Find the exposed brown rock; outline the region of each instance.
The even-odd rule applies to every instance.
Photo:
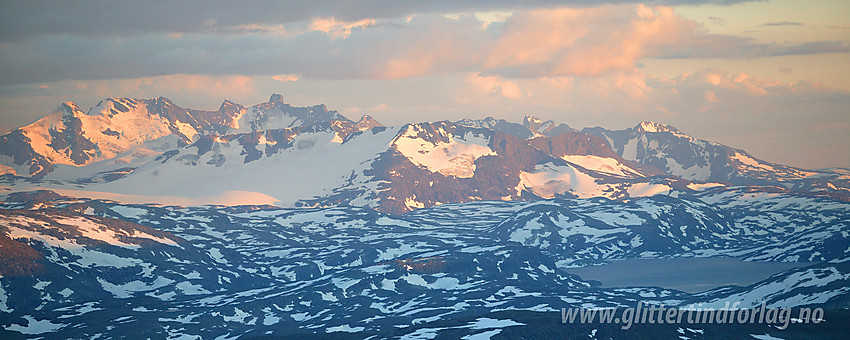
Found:
[[[43,265],[44,256],[39,252],[27,244],[20,242],[9,237],[3,227],[0,227],[0,276],[6,277],[34,275],[44,271],[44,263]]]

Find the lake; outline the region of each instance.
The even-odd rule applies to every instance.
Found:
[[[580,276],[583,280],[593,280],[601,282],[603,287],[642,287],[655,286],[692,293],[704,291],[719,287],[732,285],[739,286],[747,286],[767,278],[772,275],[789,269],[808,266],[815,263],[807,262],[744,262],[735,258],[723,257],[715,258],[683,258],[661,259],[637,259],[613,260],[603,265],[577,268],[566,268],[566,272]]]

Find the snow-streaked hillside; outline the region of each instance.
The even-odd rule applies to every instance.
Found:
[[[696,139],[687,135],[674,127],[653,122],[642,122],[633,128],[614,131],[601,128],[585,128],[582,132],[593,134],[604,138],[615,152],[624,158],[678,177],[693,181],[720,182],[741,185],[776,186],[795,191],[807,192],[847,200],[850,196],[850,177],[846,176],[846,169],[806,170],[760,160],[745,151],[709,141]]]
[[[364,126],[380,126],[370,118],[357,125],[334,111],[329,112],[323,105],[307,108],[291,107],[283,102],[280,95],[272,95],[270,101],[247,108],[225,100],[217,111],[204,111],[181,108],[166,98],[147,99],[109,98],[102,101],[85,113],[73,102],[63,103],[53,112],[32,124],[15,130],[0,138],[0,152],[4,166],[13,168],[17,175],[42,177],[53,171],[56,165],[82,166],[104,160],[115,160],[118,155],[163,137],[174,136],[178,141],[172,148],[190,144],[203,136],[256,131],[314,124],[323,122],[338,121],[339,129],[355,130]]]
[[[200,204],[273,203],[286,207],[362,206],[397,214],[442,204],[487,200],[533,200],[563,197],[603,197],[620,200],[657,195],[689,195],[714,185],[758,185],[769,191],[780,187],[789,192],[800,192],[846,200],[850,195],[850,176],[842,169],[808,171],[762,161],[740,150],[690,137],[671,126],[645,121],[630,129],[615,132],[596,127],[578,132],[568,126],[527,116],[521,124],[493,119],[413,123],[395,127],[385,127],[367,115],[355,122],[324,106],[296,107],[285,103],[281,95],[272,95],[268,102],[246,107],[225,100],[217,112],[185,109],[164,98],[150,99],[108,98],[84,114],[74,103],[63,103],[57,111],[32,124],[0,137],[0,182],[6,190],[52,189],[70,194],[140,203]]]
[[[415,334],[424,325],[435,330],[461,326],[496,313],[512,312],[535,313],[558,320],[560,307],[634,307],[639,302],[683,307],[729,301],[766,302],[771,306],[788,307],[811,305],[839,306],[848,300],[848,204],[828,199],[717,188],[686,199],[658,196],[623,202],[601,198],[518,202],[489,201],[442,205],[396,216],[361,208],[284,209],[270,206],[208,207],[177,207],[120,204],[63,197],[46,192],[8,195],[1,207],[0,252],[20,254],[18,263],[2,262],[0,282],[0,326],[8,332],[63,338],[115,337],[129,332],[144,337],[316,336],[341,331],[355,337]],[[751,261],[822,262],[778,273],[756,284],[720,288],[696,294],[655,287],[602,288],[568,273],[569,268],[619,259],[704,257],[730,254]],[[786,241],[790,247],[772,247]]]

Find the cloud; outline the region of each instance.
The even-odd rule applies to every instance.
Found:
[[[228,76],[214,77],[199,75],[176,74],[163,76],[135,79],[135,88],[123,92],[138,93],[138,97],[150,97],[153,92],[197,95],[202,93],[208,96],[217,96],[223,98],[229,96],[237,96],[242,97],[248,94],[255,93],[254,82],[253,77],[243,76]]]
[[[717,26],[723,26],[726,24],[726,20],[720,17],[710,16],[708,18],[710,23]]]
[[[328,18],[318,18],[311,21],[309,28],[311,30],[324,32],[328,34],[333,38],[346,38],[350,36],[352,30],[361,30],[366,28],[375,24],[375,19],[364,19],[354,22],[342,22],[333,17]]]
[[[741,58],[745,59],[761,57],[769,57],[795,55],[808,55],[830,53],[841,53],[850,52],[850,46],[844,42],[838,41],[815,41],[789,45],[772,43],[758,43],[754,38],[737,37],[721,35],[709,34],[705,35],[693,35],[689,38],[680,39],[681,43],[661,46],[648,52],[647,57],[668,59],[703,58]]]
[[[602,126],[612,128],[627,128],[642,120],[653,120],[671,124],[696,137],[719,142],[746,150],[765,160],[806,167],[848,166],[847,160],[834,160],[834,154],[842,154],[847,146],[847,133],[850,129],[850,118],[846,114],[846,108],[850,103],[850,92],[831,88],[817,81],[803,80],[789,82],[719,69],[707,69],[698,72],[667,78],[643,74],[638,71],[631,73],[615,73],[597,77],[574,77],[561,88],[553,87],[549,79],[527,79],[515,80],[527,95],[518,100],[506,101],[470,92],[465,94],[465,102],[458,102],[461,111],[472,112],[480,116],[493,115],[519,120],[522,114],[531,113],[580,128],[584,126]]]
[[[510,99],[518,99],[524,94],[517,83],[494,76],[488,76],[470,75],[467,80],[479,93],[488,94],[499,96]]]
[[[607,5],[582,8],[517,9],[505,22],[485,23],[473,15],[452,16],[425,14],[399,19],[361,19],[354,21],[333,17],[314,20],[299,27],[277,27],[262,23],[245,24],[232,18],[211,16],[200,24],[207,31],[175,34],[141,33],[128,36],[49,35],[0,45],[0,86],[66,80],[120,79],[178,74],[268,76],[299,73],[302,79],[393,79],[455,73],[478,72],[484,76],[521,77],[599,76],[612,72],[630,72],[641,58],[749,58],[765,56],[843,52],[850,50],[844,42],[817,41],[791,45],[759,43],[750,38],[710,34],[698,23],[682,18],[667,7],[649,7],[642,5]],[[226,33],[215,27],[232,27]]]
[[[821,83],[809,80],[802,80],[795,82],[784,82],[776,79],[755,77],[744,73],[732,73],[719,69],[708,69],[692,74],[683,74],[673,78],[649,77],[646,84],[653,89],[653,96],[650,101],[664,106],[667,110],[685,115],[692,115],[698,112],[713,112],[714,118],[723,117],[728,120],[750,120],[754,123],[761,119],[786,119],[790,116],[802,118],[799,112],[808,112],[804,108],[814,102],[821,104],[847,102],[850,97],[848,92],[831,88]],[[847,120],[836,115],[837,111],[829,110],[823,114],[831,115],[821,119]]]
[[[530,77],[567,75],[596,76],[606,72],[630,70],[635,67],[637,59],[646,56],[652,46],[675,46],[681,43],[682,36],[700,29],[697,23],[685,20],[674,14],[672,9],[667,7],[652,8],[639,5],[635,6],[605,6],[585,9],[563,8],[552,10],[538,10],[516,13],[506,23],[504,29],[493,50],[487,57],[483,65],[484,70],[511,76]]]
[[[787,67],[780,67],[779,70],[782,73],[786,75],[790,75],[791,74],[793,70],[791,68]]]
[[[798,22],[782,21],[778,21],[774,22],[770,22],[762,24],[761,26],[803,26],[804,24]]]
[[[165,4],[145,2],[8,2],[0,13],[0,111],[4,112],[3,125],[16,125],[51,110],[63,100],[74,100],[88,108],[106,96],[154,97],[165,95],[186,108],[215,109],[224,98],[250,106],[265,100],[270,92],[282,93],[295,105],[311,105],[324,102],[345,114],[366,113],[387,124],[491,115],[518,121],[526,114],[534,114],[578,127],[598,125],[621,129],[646,119],[668,122],[694,135],[741,147],[769,160],[828,166],[846,147],[850,94],[811,80],[789,82],[712,68],[667,78],[643,73],[638,64],[647,59],[740,59],[850,51],[845,41],[811,41],[799,43],[766,43],[744,36],[711,33],[704,25],[683,17],[664,5],[737,2],[672,0],[651,2],[652,7],[633,1],[570,1],[567,7],[555,0],[431,1],[332,0],[323,2],[261,1],[250,7],[238,2],[190,0]],[[795,22],[770,22],[761,26],[797,26]],[[710,18],[706,25],[722,25],[722,19]],[[817,159],[810,150],[833,155]],[[779,68],[785,81],[792,69]],[[798,77],[805,72],[794,67]]]
[[[707,104],[719,103],[717,102],[719,102],[717,98],[716,93],[712,90],[710,90],[705,92],[705,100]]]
[[[306,78],[396,78],[423,75],[435,70],[453,70],[474,64],[474,60],[467,58],[476,56],[480,44],[477,40],[485,38],[487,33],[469,20],[459,21],[440,17],[429,16],[415,18],[402,26],[389,22],[362,30],[353,30],[347,38],[334,39],[330,33],[313,30],[299,34],[282,36],[268,32],[245,35],[227,35],[194,33],[177,36],[165,36],[153,34],[124,37],[92,38],[84,37],[48,36],[18,44],[11,48],[0,50],[0,85],[4,85],[70,79],[99,79],[145,77],[173,74],[231,74],[254,75],[299,74]]]
[[[647,83],[655,89],[651,102],[657,103],[677,115],[668,122],[697,137],[717,141],[734,147],[743,148],[756,156],[770,161],[810,168],[839,165],[828,154],[841,153],[847,142],[846,135],[850,128],[850,119],[842,106],[850,105],[850,92],[830,88],[821,83],[809,80],[785,82],[774,79],[756,77],[743,73],[732,73],[718,69],[708,69],[692,74],[682,75],[669,79],[651,77]]]
[[[791,82],[714,68],[694,72],[665,77],[642,73],[640,69],[609,73],[594,77],[572,76],[553,76],[537,78],[510,78],[473,72],[384,80],[343,79],[339,80],[306,79],[283,83],[266,76],[193,76],[184,74],[136,79],[72,80],[0,88],[0,108],[4,113],[0,129],[23,125],[52,110],[62,101],[73,100],[86,109],[108,96],[125,96],[141,98],[167,96],[183,107],[213,110],[226,98],[244,105],[253,105],[267,100],[269,92],[283,93],[286,102],[301,106],[324,103],[351,119],[367,113],[385,124],[397,125],[409,122],[448,120],[492,116],[519,122],[526,113],[565,123],[574,127],[601,126],[618,129],[630,127],[643,120],[653,120],[671,124],[694,136],[745,149],[764,159],[807,167],[850,166],[833,156],[846,150],[850,120],[845,111],[850,105],[850,92],[834,89],[817,82],[804,79]],[[24,88],[17,92],[8,92],[13,88]],[[50,89],[39,89],[40,85],[48,85]]]
[[[301,76],[297,74],[281,74],[277,75],[273,75],[272,79],[280,82],[291,82],[299,80]]]
[[[507,11],[563,5],[562,1],[552,0],[513,1],[507,0],[480,0],[466,1],[444,0],[419,1],[415,0],[335,0],[324,1],[268,0],[251,1],[251,7],[241,2],[227,1],[188,0],[177,2],[153,1],[128,2],[120,1],[93,1],[81,2],[55,0],[38,2],[28,1],[6,2],[0,12],[0,41],[10,41],[26,39],[34,36],[63,35],[97,37],[155,33],[197,33],[226,30],[236,27],[285,25],[295,22],[307,22],[316,18],[334,18],[346,22],[355,22],[365,19],[383,19],[400,18],[420,14],[440,14],[470,12]],[[671,5],[727,4],[750,1],[744,0],[662,0],[653,3]],[[571,0],[569,6],[580,7],[596,6],[605,3],[593,0]],[[638,3],[643,1],[632,0],[620,1],[609,0],[613,3]]]
[[[244,76],[209,76],[185,74],[170,75],[129,79],[118,79],[77,81],[74,85],[75,89],[70,88],[70,82],[59,82],[57,90],[65,92],[73,91],[78,93],[78,95],[90,98],[96,97],[101,99],[116,96],[121,96],[135,98],[153,98],[161,96],[172,98],[187,98],[190,104],[208,106],[224,99],[243,98],[257,95],[255,81],[252,77]]]

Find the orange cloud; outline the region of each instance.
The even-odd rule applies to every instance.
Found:
[[[149,93],[159,91],[163,93],[176,92],[201,92],[219,94],[242,95],[249,93],[254,92],[254,81],[252,77],[235,75],[227,76],[215,76],[177,74],[173,75],[169,75],[136,79],[133,90],[136,91],[141,91]]]
[[[699,29],[699,25],[676,15],[670,7],[650,7],[639,5],[635,6],[607,6],[588,8],[563,8],[517,12],[507,20],[504,30],[492,50],[483,62],[482,69],[529,77],[570,75],[575,76],[595,76],[612,71],[631,71],[635,66],[636,60],[646,55],[645,51],[652,46],[674,44],[683,37]]]
[[[467,80],[479,93],[495,95],[510,99],[518,99],[522,97],[523,92],[517,83],[494,76],[486,76],[472,75],[467,78]]]
[[[282,82],[291,82],[299,80],[301,76],[297,74],[278,74],[280,75],[275,75],[271,78],[274,80]]]
[[[88,96],[103,98],[119,96],[137,98],[153,98],[161,96],[172,98],[189,98],[189,104],[197,103],[207,105],[211,102],[215,103],[223,98],[237,100],[241,98],[263,98],[257,94],[255,81],[253,77],[235,75],[219,76],[176,74],[160,76],[129,79],[119,79],[76,81],[71,84],[76,93],[84,93]],[[65,91],[71,91],[68,85],[63,82],[53,84]]]
[[[313,19],[309,25],[308,29],[312,31],[318,31],[325,32],[333,38],[348,38],[353,30],[358,29],[364,29],[375,24],[375,19],[365,19],[353,22],[338,21],[335,17],[331,17],[329,18],[321,18]]]
[[[659,46],[679,46],[685,41],[705,34],[699,24],[681,17],[668,7],[650,7],[642,5],[608,5],[588,8],[554,8],[516,11],[507,19],[496,35],[473,16],[459,16],[455,18],[435,17],[412,17],[402,30],[391,30],[384,26],[377,26],[378,34],[387,37],[381,44],[364,48],[370,56],[367,66],[372,69],[367,77],[393,79],[456,72],[481,72],[486,76],[497,75],[510,78],[550,78],[579,76],[594,77],[613,72],[633,73],[639,59],[655,55]],[[365,39],[360,46],[365,46],[373,42]]]

